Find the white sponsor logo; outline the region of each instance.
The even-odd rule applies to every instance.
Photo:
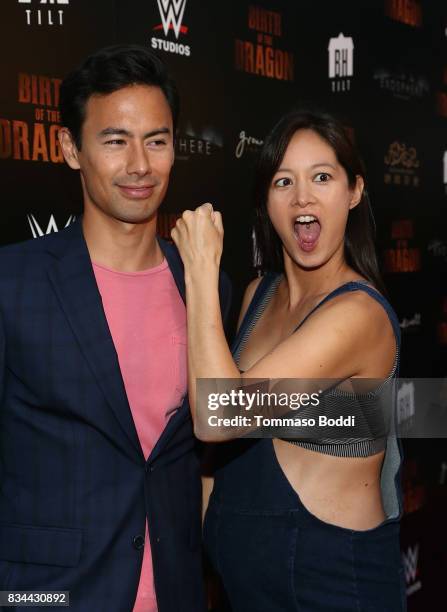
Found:
[[[54,215],[51,215],[46,230],[43,230],[37,221],[33,214],[28,214],[27,219],[34,239],[55,232],[59,231],[57,224],[55,220]],[[75,215],[70,215],[64,227],[68,227],[72,223],[75,221],[76,217]]]
[[[166,38],[168,38],[171,30],[174,32],[175,39],[178,40],[181,33],[186,34],[188,29],[183,23],[183,18],[186,6],[186,0],[157,0],[158,7],[162,23],[153,30],[158,30],[162,29]],[[190,46],[169,40],[153,37],[151,39],[151,46],[155,49],[189,57],[191,54]]]
[[[415,388],[413,382],[404,382],[398,390],[397,397],[397,420],[399,425],[410,423],[415,414]]]
[[[176,138],[175,149],[176,160],[183,161],[187,161],[192,158],[197,156],[202,157],[207,157],[212,155],[223,147],[222,137],[211,128],[206,128],[199,131],[195,130],[192,126],[188,125],[185,131],[180,133]]]
[[[171,24],[177,39],[179,38],[180,29],[182,24],[183,16],[186,4],[186,0],[157,0],[159,10],[162,21],[165,36],[168,36]]]
[[[421,314],[419,313],[415,313],[415,315],[411,318],[404,318],[401,323],[400,321],[400,326],[402,329],[406,329],[410,327],[419,327],[421,324]]]
[[[236,158],[241,158],[246,151],[253,151],[263,145],[263,141],[251,136],[247,136],[245,131],[242,130],[239,135],[239,140],[236,146],[235,153]]]
[[[378,84],[381,89],[389,92],[398,99],[408,100],[412,98],[417,99],[421,99],[430,93],[430,86],[427,78],[423,76],[417,76],[402,72],[394,73],[386,69],[378,69],[374,74],[373,78]]]
[[[28,26],[36,25],[39,26],[62,26],[63,24],[64,10],[56,7],[65,6],[69,5],[70,0],[17,0],[18,4],[31,5],[32,8],[25,9],[26,22]],[[40,8],[36,8],[37,5]]]
[[[417,579],[418,571],[419,548],[419,544],[412,546],[414,547],[409,546],[406,553],[402,553],[402,558],[407,588],[407,596],[409,596],[421,589],[422,585],[421,581]]]
[[[428,245],[428,251],[435,257],[442,257],[447,262],[447,241],[445,241],[435,238]]]
[[[328,47],[329,57],[329,78],[332,79],[332,92],[350,91],[350,77],[354,75],[353,65],[354,45],[352,37],[345,37],[341,32],[338,37],[330,39]]]
[[[53,4],[62,5],[68,5],[70,0],[38,0],[38,3],[41,5]],[[33,0],[18,0],[19,5],[20,4],[32,4]],[[37,2],[34,3],[37,4]]]

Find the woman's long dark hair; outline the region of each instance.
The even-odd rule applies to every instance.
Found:
[[[380,291],[385,292],[384,284],[381,278],[374,244],[375,224],[366,187],[365,169],[358,152],[342,123],[329,114],[304,110],[295,110],[281,118],[266,137],[256,166],[254,195],[255,201],[255,236],[258,259],[261,268],[265,270],[284,271],[282,243],[272,224],[267,211],[267,200],[272,179],[279,167],[292,137],[300,128],[314,131],[332,147],[339,163],[345,169],[350,187],[354,187],[357,174],[365,180],[365,187],[359,204],[350,210],[345,233],[345,257],[349,266],[376,286]]]

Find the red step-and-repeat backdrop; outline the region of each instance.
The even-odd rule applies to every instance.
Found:
[[[159,232],[166,237],[180,212],[209,200],[223,212],[226,234],[224,265],[235,285],[235,311],[244,286],[255,273],[251,236],[252,207],[251,198],[253,161],[267,131],[280,114],[303,102],[337,112],[351,131],[365,159],[377,228],[377,246],[388,290],[400,320],[403,337],[401,376],[411,377],[438,377],[447,375],[447,6],[444,0],[379,0],[310,2],[303,0],[211,0],[3,0],[1,6],[0,181],[2,198],[0,244],[35,238],[68,225],[83,211],[79,177],[64,164],[56,136],[61,121],[58,109],[60,80],[88,54],[105,45],[128,41],[145,45],[159,53],[177,81],[182,96],[182,112],[176,147],[176,161],[169,192],[160,214]],[[445,610],[444,582],[447,577],[447,445],[441,440],[405,441],[406,459],[404,469],[405,513],[402,524],[402,549],[410,611]]]

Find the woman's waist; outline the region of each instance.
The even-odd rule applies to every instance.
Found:
[[[369,496],[374,490],[380,495],[380,476],[385,450],[372,455],[364,457],[329,454],[317,451],[291,443],[287,440],[279,439],[273,439],[272,444],[275,458],[282,473],[294,489],[313,491],[324,490],[328,495],[348,497],[356,497],[362,494]]]
[[[221,467],[215,474],[214,489],[209,503],[213,508],[244,513],[281,513],[296,509],[302,497],[316,510],[328,507],[342,515],[344,513],[362,515],[366,509],[376,517],[378,523],[384,517],[381,501],[380,472],[383,453],[367,458],[344,458],[329,456],[299,448],[280,440],[266,440],[258,441],[256,456],[257,461],[244,454],[228,464]]]
[[[312,528],[327,530],[331,532],[366,534],[389,522],[382,505],[380,491],[377,489],[366,492],[361,491],[351,495],[345,495],[343,491],[333,491],[324,493],[324,487],[316,492],[304,490],[295,493],[294,499],[277,499],[270,495],[268,500],[259,497],[250,501],[246,498],[241,498],[233,495],[227,496],[224,491],[214,490],[210,499],[206,514],[206,522],[235,521],[238,517],[250,526],[255,518],[266,525],[281,527],[281,525],[298,526],[305,529]]]

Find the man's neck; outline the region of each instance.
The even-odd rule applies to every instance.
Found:
[[[101,213],[92,213],[85,211],[82,224],[84,235],[92,262],[118,271],[131,272],[145,270],[158,265],[163,262],[163,255],[156,238],[156,215],[145,223],[132,224],[116,220]]]

